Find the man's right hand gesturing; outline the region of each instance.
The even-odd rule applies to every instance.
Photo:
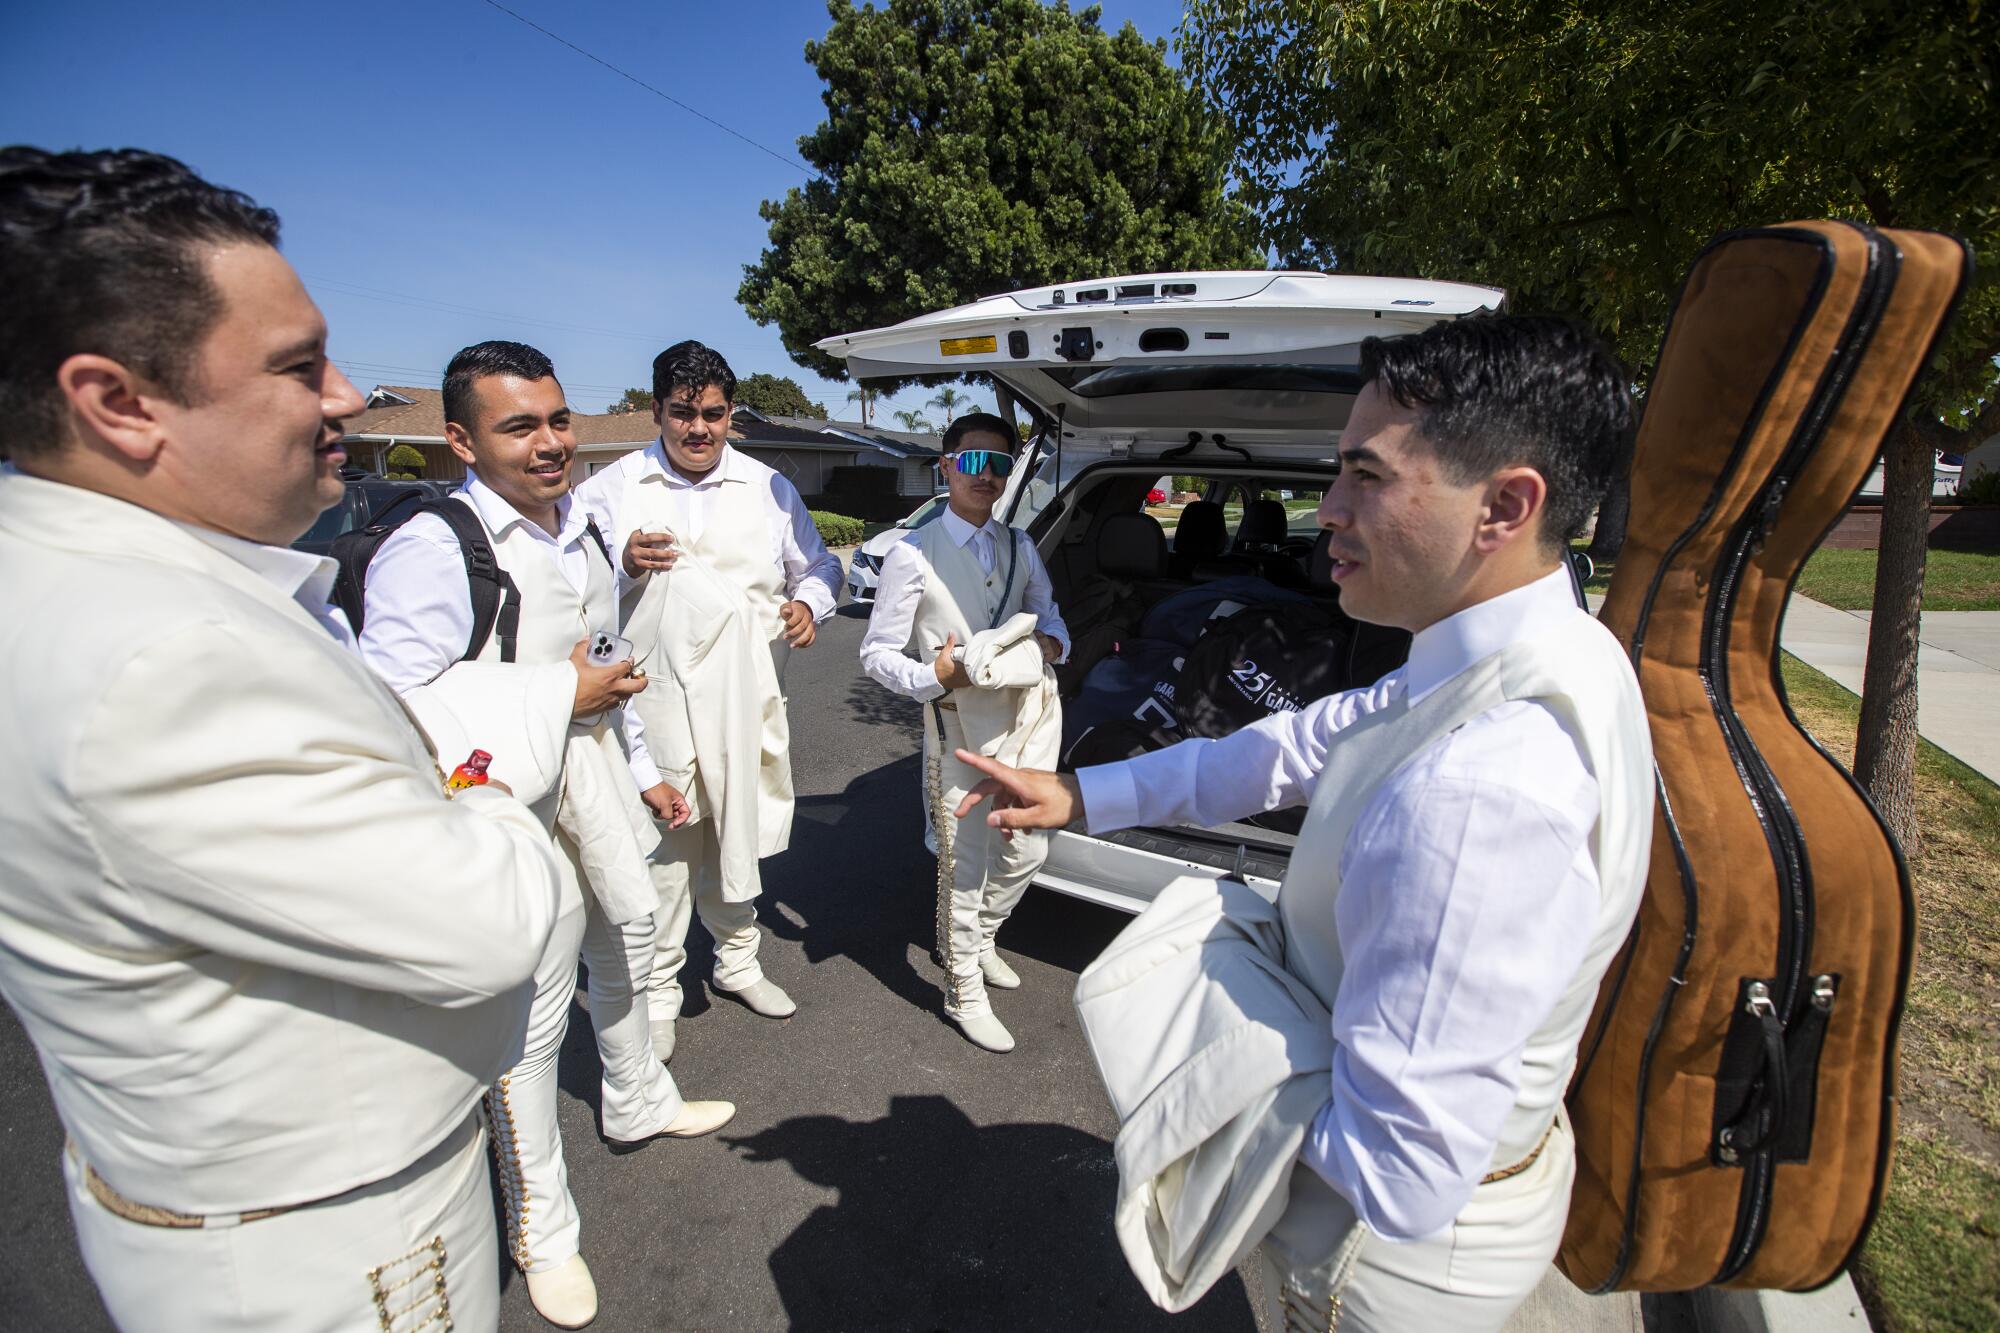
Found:
[[[618,705],[646,688],[648,678],[636,672],[631,658],[601,666],[591,663],[588,658],[590,639],[579,640],[569,658],[578,675],[572,717],[578,719],[596,715]]]
[[[953,814],[961,820],[984,800],[992,798],[987,823],[1010,838],[1014,829],[1052,829],[1065,827],[1081,819],[1085,813],[1079,785],[1074,776],[1042,770],[1018,769],[961,748],[955,751],[958,760],[988,775],[969,790]]]

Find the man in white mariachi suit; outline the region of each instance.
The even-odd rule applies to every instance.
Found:
[[[1305,802],[1310,810],[1277,900],[1285,966],[1332,1016],[1331,1093],[1305,1128],[1287,1210],[1245,1269],[1255,1297],[1272,1318],[1346,1330],[1498,1329],[1541,1279],[1563,1233],[1575,1156],[1561,1101],[1602,976],[1628,932],[1643,890],[1652,826],[1651,741],[1635,678],[1619,643],[1577,604],[1563,554],[1626,450],[1631,418],[1626,376],[1596,339],[1560,319],[1501,316],[1447,322],[1416,335],[1362,344],[1362,388],[1339,442],[1340,473],[1319,507],[1343,607],[1356,618],[1414,631],[1408,663],[1378,681],[1234,733],[1067,775],[1020,773],[965,755],[990,775],[964,802],[995,798],[989,820],[1004,828],[1225,822],[1256,811]]]
[[[679,977],[690,916],[697,911],[715,943],[713,987],[767,1018],[788,1019],[797,1006],[760,966],[755,900],[762,890],[756,860],[786,846],[792,809],[788,727],[782,696],[783,663],[791,651],[813,645],[817,623],[834,611],[842,575],[839,559],[828,553],[796,488],[778,473],[728,445],[736,377],[720,354],[692,339],[665,349],[653,363],[653,413],[662,435],[648,449],[623,457],[578,487],[577,494],[620,554],[624,620],[642,665],[662,651],[659,583],[682,554],[699,562],[708,575],[741,593],[757,636],[771,647],[773,669],[740,697],[761,735],[757,801],[729,803],[758,817],[725,819],[704,791],[724,756],[681,754],[691,771],[676,774],[698,814],[685,828],[667,831],[653,861],[661,919],[651,998],[655,1050],[670,1058],[683,997]],[[650,730],[686,727],[685,703],[662,692],[658,699],[640,695],[636,707]]]
[[[1012,468],[1019,438],[1004,419],[979,412],[952,421],[941,442],[949,502],[941,518],[918,529],[889,551],[859,658],[866,674],[892,691],[925,704],[926,807],[939,859],[938,953],[945,972],[946,1012],[977,1046],[1000,1053],[1013,1049],[1014,1039],[993,1011],[987,988],[1017,989],[1021,979],[997,952],[996,936],[1048,854],[1047,834],[1033,831],[1002,839],[980,814],[958,821],[950,814],[982,775],[955,757],[957,749],[971,749],[1018,766],[1053,765],[1060,748],[1060,709],[1048,663],[1065,659],[1069,644],[1046,569],[1032,541],[992,516]],[[981,688],[972,671],[993,662],[968,661],[967,649],[990,659],[991,649],[1025,655],[1027,668],[1014,683]]]
[[[113,1320],[126,1330],[495,1329],[499,1272],[478,1099],[519,1048],[533,973],[559,912],[560,874],[538,821],[500,785],[446,797],[437,762],[397,701],[357,656],[344,617],[327,605],[333,564],[286,548],[342,492],[340,422],[364,402],[325,355],[325,323],[276,246],[276,215],[158,155],[131,150],[59,153],[0,148],[0,384],[12,467],[0,476],[0,644],[9,672],[0,718],[0,986],[37,1048],[68,1143],[62,1162],[79,1246]]]
[[[440,513],[418,512],[385,539],[369,566],[360,644],[364,659],[425,718],[431,693],[474,740],[506,734],[514,713],[552,725],[561,778],[543,808],[568,877],[564,909],[541,967],[521,1060],[499,1080],[487,1098],[511,1246],[538,1311],[561,1327],[581,1327],[598,1313],[594,1283],[580,1250],[580,1220],[568,1189],[557,1118],[557,1060],[570,1013],[579,950],[589,967],[589,1001],[603,1065],[601,1108],[605,1137],[623,1142],[711,1133],[734,1115],[728,1102],[684,1102],[650,1045],[645,981],[653,963],[655,898],[646,859],[658,840],[647,807],[670,825],[688,813],[682,794],[653,771],[630,699],[646,687],[629,656],[598,664],[587,657],[593,636],[617,625],[616,577],[607,545],[568,491],[576,444],[564,392],[546,355],[517,342],[486,342],[463,349],[446,368],[443,393],[447,443],[468,466],[467,482],[446,503],[463,505],[484,534],[519,601],[470,658],[474,608],[461,541]],[[507,747],[493,741],[494,770],[505,773]],[[650,776],[643,792],[633,782],[635,769]]]

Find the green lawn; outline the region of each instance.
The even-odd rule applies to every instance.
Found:
[[[1932,549],[1927,556],[1923,610],[1931,611],[2000,610],[2000,552],[1968,552]],[[1794,589],[1799,593],[1839,609],[1866,610],[1871,607],[1877,552],[1870,550],[1822,549],[1811,555]],[[1602,593],[1608,586],[1612,565],[1601,563],[1586,589]]]
[[[1936,1333],[2000,1329],[2000,889],[2000,788],[1928,743],[1920,742],[1917,783],[1922,846],[1907,849],[1918,897],[1919,947],[1901,1033],[1899,1140],[1888,1193],[1853,1273],[1878,1333]],[[1851,759],[1859,700],[1837,683],[1786,654],[1782,677],[1800,721],[1843,763]]]
[[[1927,555],[1923,609],[1940,611],[2000,610],[2000,552],[1973,552],[1932,549]],[[1799,593],[1841,609],[1868,610],[1872,601],[1877,551],[1820,549],[1808,561],[1795,588]]]

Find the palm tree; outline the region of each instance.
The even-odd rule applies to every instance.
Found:
[[[865,386],[859,386],[847,394],[846,401],[851,402],[859,402],[861,407],[862,423],[865,426],[871,423],[871,411],[872,395],[870,390]]]
[[[918,410],[899,410],[893,414],[907,432],[928,434],[933,432],[933,426]]]
[[[949,385],[944,385],[925,405],[939,408],[948,422],[958,414],[957,410],[971,401],[969,395],[961,393]]]

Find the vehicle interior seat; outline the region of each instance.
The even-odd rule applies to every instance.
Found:
[[[1251,501],[1247,504],[1236,538],[1236,549],[1261,552],[1274,550],[1283,545],[1287,535],[1287,519],[1283,503],[1277,499],[1262,497]]]
[[[1233,551],[1223,507],[1215,501],[1195,501],[1183,508],[1173,546],[1172,571],[1178,577],[1195,581],[1205,581],[1263,572],[1261,558]]]
[[[1229,548],[1229,536],[1222,504],[1213,501],[1197,500],[1187,504],[1181,511],[1172,544],[1170,570],[1176,577],[1194,578],[1197,565],[1223,557]]]
[[[1095,556],[1097,571],[1108,577],[1129,581],[1149,582],[1167,578],[1170,563],[1168,543],[1162,525],[1152,515],[1142,512],[1109,513],[1101,521],[1096,538]]]
[[[1283,503],[1274,498],[1260,498],[1251,501],[1246,507],[1236,540],[1236,555],[1254,561],[1254,570],[1278,586],[1297,589],[1307,587],[1308,573],[1302,561],[1288,550],[1288,519]]]
[[[1074,697],[1091,668],[1121,641],[1136,634],[1148,603],[1174,584],[1168,578],[1169,550],[1164,531],[1158,520],[1141,511],[1108,512],[1097,521],[1091,550],[1095,575],[1057,592],[1072,640],[1068,659],[1055,667],[1059,692],[1064,697]]]

